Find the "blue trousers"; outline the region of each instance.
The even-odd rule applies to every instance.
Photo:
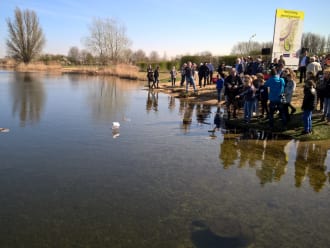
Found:
[[[303,115],[304,131],[307,132],[311,132],[312,130],[312,110],[304,110]]]

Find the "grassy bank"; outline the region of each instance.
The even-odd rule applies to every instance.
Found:
[[[282,127],[282,123],[278,116],[275,116],[275,127],[272,131],[276,133],[280,133],[284,137],[296,139],[304,141],[311,140],[330,140],[330,125],[327,125],[325,121],[321,121],[322,114],[320,112],[314,111],[312,119],[313,123],[313,130],[312,134],[306,135],[302,134],[303,128],[301,105],[303,97],[303,84],[297,84],[296,90],[293,96],[292,103],[296,108],[296,113],[292,115],[290,120],[285,128]],[[167,77],[160,85],[160,89],[155,89],[153,90],[161,91],[172,96],[183,99],[187,101],[216,106],[218,106],[216,89],[214,84],[201,88],[197,87],[198,93],[194,94],[191,87],[187,95],[185,91],[185,87],[172,87]],[[269,126],[268,119],[253,117],[248,124],[243,121],[243,109],[240,109],[238,113],[238,119],[227,120],[225,115],[226,127],[234,129],[244,131],[248,129],[252,129],[270,131]],[[176,85],[179,85],[180,81],[179,79]],[[223,104],[222,107],[226,107]]]

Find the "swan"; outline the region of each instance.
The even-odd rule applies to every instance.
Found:
[[[112,125],[112,129],[119,129],[120,125],[120,123],[118,122],[113,122]]]

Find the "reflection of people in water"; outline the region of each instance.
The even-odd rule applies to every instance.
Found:
[[[149,89],[146,103],[146,108],[147,112],[148,112],[153,109],[154,111],[158,111],[158,92],[155,93],[154,91],[150,90]]]
[[[286,157],[285,148],[287,141],[283,141],[274,139],[267,140],[268,136],[261,136],[265,139],[251,139],[252,135],[248,140],[243,138],[249,136],[242,136],[235,138],[228,138],[225,136],[220,148],[219,160],[220,159],[224,168],[226,169],[235,164],[239,167],[247,166],[256,168],[256,175],[260,180],[260,184],[263,185],[276,181],[280,181],[286,170],[288,158]],[[324,145],[321,144],[298,142],[297,150],[295,153],[295,174],[294,178],[296,187],[300,187],[307,176],[309,183],[314,190],[314,191],[319,192],[324,186],[328,180],[330,181],[330,171],[327,172],[327,167],[326,163],[328,150]]]
[[[297,150],[297,154],[295,164],[295,183],[296,187],[300,187],[305,178],[305,177],[309,177],[309,182],[313,189],[318,192],[322,189],[327,179],[325,161],[327,154],[327,150],[323,146],[316,144],[299,142]]]
[[[194,103],[186,103],[184,110],[183,119],[183,128],[186,132],[190,126],[191,125],[193,112],[195,105]]]
[[[148,94],[148,95],[146,103],[146,109],[148,113],[152,108],[152,101],[151,96],[151,92],[149,89]]]
[[[171,111],[175,109],[175,97],[171,96],[169,96],[169,102],[168,107]]]
[[[220,130],[221,118],[221,110],[220,112],[221,108],[219,107],[217,107],[217,110],[214,117],[214,125],[215,125],[212,131],[214,131],[212,132],[218,131]]]
[[[204,121],[208,118],[211,111],[211,106],[209,105],[205,105],[197,104],[196,107],[196,112],[197,122],[203,124],[208,124]]]

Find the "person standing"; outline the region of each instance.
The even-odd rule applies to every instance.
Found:
[[[214,67],[212,63],[210,62],[208,63],[207,64],[207,65],[209,73],[207,82],[208,84],[212,84],[214,69]]]
[[[296,112],[296,108],[291,104],[293,94],[295,90],[296,86],[296,84],[292,78],[292,76],[290,72],[287,72],[286,75],[286,81],[284,91],[286,102],[284,108],[284,113],[285,111],[287,121],[289,121],[290,120],[290,114],[293,114]],[[289,108],[291,109],[291,113],[289,114]]]
[[[266,113],[267,120],[269,118],[268,101],[268,88],[264,85],[265,83],[266,82],[262,79],[260,82],[259,92],[257,94],[259,95],[259,99],[261,103],[261,118],[264,118],[264,113]]]
[[[283,126],[285,129],[286,123],[286,116],[284,112],[283,105],[280,100],[280,96],[284,93],[284,88],[285,84],[284,79],[279,77],[275,68],[271,68],[271,76],[266,82],[264,85],[265,87],[269,88],[269,96],[268,94],[269,100],[269,122],[270,128],[274,128],[274,114],[276,110],[279,110],[282,120]]]
[[[237,57],[236,62],[234,66],[237,74],[238,75],[240,76],[244,71],[242,60],[239,58],[238,59]]]
[[[285,67],[286,63],[284,59],[283,55],[280,55],[280,57],[278,61],[278,63],[280,63],[284,65]]]
[[[217,74],[216,88],[217,90],[217,98],[219,104],[221,100],[221,95],[223,86],[224,84],[224,80],[220,74]]]
[[[154,81],[152,87],[159,88],[159,67],[158,65],[154,71]]]
[[[170,70],[171,81],[172,87],[175,87],[177,73],[176,68],[177,67],[173,66],[171,72]]]
[[[218,67],[217,72],[220,74],[223,79],[224,77],[224,73],[226,70],[225,63],[222,62]]]
[[[194,92],[196,92],[196,88],[194,78],[194,71],[192,66],[192,62],[190,60],[187,64],[187,65],[185,69],[186,85],[186,93],[188,93],[188,89],[190,84],[193,86]]]
[[[313,80],[307,80],[304,87],[304,96],[301,109],[303,110],[303,116],[304,130],[301,134],[308,134],[312,133],[312,112],[315,108],[316,104],[316,93],[315,84]]]
[[[233,118],[237,118],[236,113],[239,108],[239,102],[237,98],[236,100],[236,97],[240,92],[243,87],[242,79],[241,78],[237,73],[235,68],[233,67],[231,70],[230,75],[225,78],[225,90],[224,92],[227,110],[227,115],[229,120],[231,116],[231,105],[233,109]]]
[[[302,83],[303,79],[305,82],[306,78],[306,69],[310,59],[308,55],[308,51],[306,49],[300,58],[299,63],[299,68],[300,78],[299,83]]]
[[[184,86],[185,78],[185,70],[187,66],[187,65],[188,64],[184,63],[181,68],[181,72],[180,70],[181,74],[181,80],[180,85],[181,87]]]
[[[204,88],[205,86],[207,82],[207,81],[206,77],[208,73],[207,70],[208,72],[208,66],[207,68],[206,62],[202,63],[201,63],[198,70],[199,84],[200,89],[202,86],[202,81],[204,81]]]
[[[256,91],[252,83],[252,79],[249,75],[245,75],[244,78],[243,83],[244,81],[244,87],[243,92],[236,96],[236,98],[244,97],[244,119],[245,123],[249,123],[251,119],[252,115],[253,105],[255,101],[255,91]]]
[[[328,125],[330,125],[330,68],[328,68],[324,70],[324,88],[323,92],[324,100],[324,110],[322,118],[322,120],[326,120]]]
[[[306,69],[306,73],[311,72],[316,76],[321,70],[322,72],[322,68],[320,63],[316,61],[316,59],[314,56],[310,58],[310,62],[307,66]]]
[[[147,73],[148,87],[151,88],[153,84],[154,80],[154,73],[151,65],[149,65],[147,69]]]

